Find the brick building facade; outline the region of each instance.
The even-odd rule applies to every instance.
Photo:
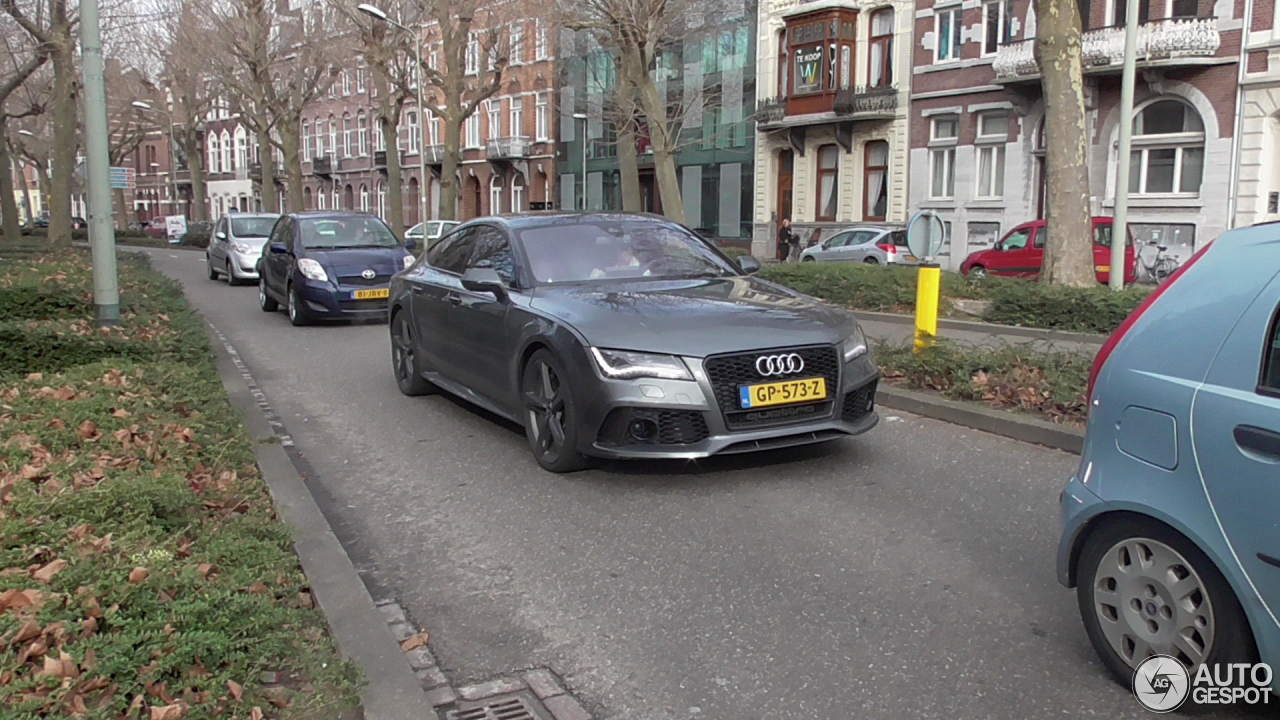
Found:
[[[969,252],[986,248],[1015,225],[1045,216],[1045,108],[1034,47],[1036,14],[1029,0],[973,1],[921,0],[916,11],[911,107],[911,207],[934,209],[950,226],[950,244],[944,249],[943,266],[956,269]],[[1141,7],[1130,196],[1130,224],[1139,241],[1159,240],[1181,259],[1231,226],[1229,207],[1233,182],[1232,155],[1243,2],[1213,2],[1209,0],[1146,0]],[[1110,215],[1114,206],[1120,72],[1124,49],[1123,0],[1085,0],[1084,53],[1093,214]]]
[[[1251,6],[1251,20],[1243,34],[1247,60],[1241,83],[1240,142],[1236,164],[1238,168],[1237,195],[1233,212],[1236,226],[1280,220],[1280,23],[1276,13],[1277,7],[1273,0],[1253,0],[1245,6]]]

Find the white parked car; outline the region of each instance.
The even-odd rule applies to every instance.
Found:
[[[450,230],[460,224],[459,222],[440,220],[417,224],[405,232],[406,239],[413,239],[419,242],[419,245],[425,249],[432,246]]]
[[[863,225],[840,231],[818,244],[803,250],[801,254],[801,262],[859,262],[867,264],[918,264],[919,260],[912,255],[906,244],[906,232],[901,227],[882,225]]]

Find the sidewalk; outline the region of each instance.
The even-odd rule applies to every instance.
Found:
[[[1094,353],[1106,341],[1106,336],[1033,328],[1008,326],[977,322],[946,319],[939,319],[939,336],[967,345],[992,347],[1004,344],[1027,345],[1039,350],[1072,351]],[[910,344],[914,338],[914,318],[909,315],[861,311],[853,311],[860,321],[864,331],[871,340],[899,345]]]

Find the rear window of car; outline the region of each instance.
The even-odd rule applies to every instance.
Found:
[[[265,237],[269,236],[278,218],[272,217],[256,217],[254,218],[231,218],[230,223],[233,235],[237,237]]]

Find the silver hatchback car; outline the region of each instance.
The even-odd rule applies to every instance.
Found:
[[[1280,415],[1280,224],[1230,231],[1199,251],[1141,304],[1100,349],[1089,382],[1089,422],[1079,467],[1060,495],[1064,526],[1056,562],[1061,583],[1076,588],[1079,608],[1089,640],[1110,671],[1127,686],[1135,676],[1135,668],[1156,654],[1176,658],[1195,676],[1201,666],[1216,672],[1223,664],[1263,662],[1280,669]],[[1280,690],[1273,677],[1258,681]]]
[[[839,232],[818,244],[805,249],[801,254],[801,262],[858,262],[868,264],[913,264],[918,262],[906,247],[906,233],[902,228],[894,226],[868,225],[853,227]]]
[[[209,279],[216,280],[222,275],[229,285],[256,281],[258,277],[257,264],[267,240],[279,216],[275,214],[260,214],[237,213],[227,215],[216,222],[206,250],[207,271]]]

